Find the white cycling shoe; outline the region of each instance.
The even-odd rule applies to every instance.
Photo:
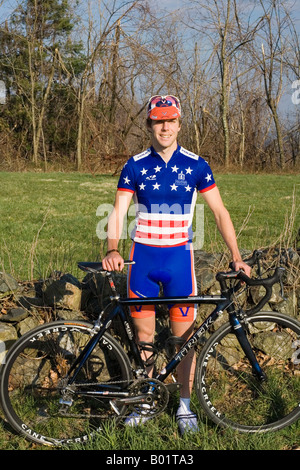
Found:
[[[151,417],[142,416],[142,415],[135,412],[132,412],[125,420],[125,425],[132,427],[135,427],[143,424],[147,422],[150,418]]]
[[[193,412],[188,412],[184,414],[179,412],[176,416],[176,420],[181,434],[182,435],[189,432],[194,433],[199,431],[198,423],[196,414],[192,413]]]
[[[143,407],[145,411],[142,410],[140,413],[133,411],[125,420],[125,425],[129,426],[134,427],[141,425],[148,421],[151,417],[146,410],[147,410],[151,407],[147,404],[145,404],[141,406],[142,409]],[[145,416],[142,415],[145,414]]]

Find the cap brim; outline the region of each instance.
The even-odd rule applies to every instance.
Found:
[[[153,108],[150,113],[148,117],[153,120],[164,120],[175,119],[180,117],[180,113],[178,109],[174,106],[169,106],[171,107],[160,107],[162,108],[157,107]]]

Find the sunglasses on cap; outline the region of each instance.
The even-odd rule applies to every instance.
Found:
[[[151,111],[155,108],[164,108],[173,107],[177,108],[179,116],[181,115],[181,107],[180,102],[178,98],[172,95],[165,95],[167,96],[159,95],[155,95],[150,98],[150,99],[148,103],[148,118],[150,115]]]

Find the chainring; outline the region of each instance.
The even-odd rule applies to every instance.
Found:
[[[130,388],[130,393],[131,397],[139,398],[139,396],[143,397],[143,402],[131,405],[133,411],[139,414],[142,414],[143,417],[153,417],[158,415],[164,411],[168,403],[169,399],[169,392],[166,386],[160,381],[155,379],[149,378],[144,378],[134,381]]]

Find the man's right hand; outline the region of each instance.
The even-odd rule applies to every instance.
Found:
[[[122,271],[124,267],[124,260],[120,254],[116,251],[115,251],[108,254],[103,258],[102,262],[102,266],[104,270],[111,271]]]

